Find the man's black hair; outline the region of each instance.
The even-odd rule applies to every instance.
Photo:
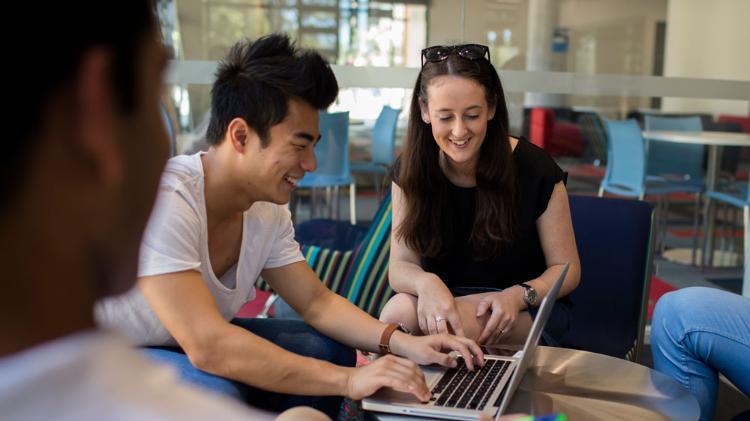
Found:
[[[329,65],[321,55],[311,50],[297,49],[288,36],[281,34],[274,34],[257,39],[253,42],[246,41],[235,44],[219,67],[212,90],[211,117],[206,137],[208,143],[215,145],[221,143],[230,122],[235,118],[242,118],[259,136],[264,147],[269,143],[268,132],[271,127],[283,121],[287,114],[288,100],[292,98],[300,99],[317,109],[327,108],[334,101],[338,94],[338,86],[334,75]]]
[[[3,25],[2,38],[6,40],[3,53],[13,64],[5,67],[7,73],[3,96],[5,125],[3,150],[0,154],[0,210],[4,209],[25,180],[25,174],[31,156],[37,146],[35,140],[41,130],[47,108],[54,96],[63,93],[77,75],[84,55],[93,48],[101,47],[112,53],[111,81],[117,103],[123,112],[129,112],[137,105],[136,86],[139,50],[145,45],[146,36],[156,36],[154,10],[151,0],[129,0],[112,2],[79,1],[73,2],[62,1],[20,2],[12,13],[16,16]]]

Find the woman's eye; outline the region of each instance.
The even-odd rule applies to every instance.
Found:
[[[444,117],[439,117],[439,120],[442,121],[447,121],[451,119],[453,117],[451,116],[442,116]]]
[[[474,120],[480,117],[478,116],[480,115],[467,115],[466,118],[470,120]]]

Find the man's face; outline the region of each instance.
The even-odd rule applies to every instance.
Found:
[[[289,201],[290,195],[306,172],[314,171],[316,167],[314,148],[320,137],[318,112],[315,108],[303,101],[290,98],[288,102],[288,112],[286,118],[280,123],[270,128],[269,133],[269,144],[265,147],[257,146],[246,149],[247,158],[252,161],[252,170],[246,175],[252,195],[258,200],[284,204]]]
[[[165,52],[155,34],[151,34],[145,41],[136,59],[138,64],[135,73],[136,104],[135,109],[119,118],[119,141],[121,145],[124,177],[121,188],[112,202],[116,205],[111,209],[112,217],[109,236],[103,239],[108,256],[101,256],[110,264],[113,271],[105,280],[110,285],[103,285],[104,293],[114,294],[126,291],[134,283],[136,276],[136,265],[140,242],[155,199],[161,172],[168,156],[169,143],[159,109],[159,101],[162,90],[162,76],[166,61]]]

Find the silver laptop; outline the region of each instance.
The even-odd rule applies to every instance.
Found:
[[[481,368],[475,367],[475,371],[470,373],[460,357],[457,368],[448,368],[428,366],[423,367],[427,384],[432,394],[431,401],[423,403],[410,394],[399,392],[389,388],[382,388],[374,395],[363,400],[363,409],[372,411],[428,417],[462,420],[475,420],[482,413],[497,417],[505,411],[525,372],[533,358],[535,350],[570,265],[566,264],[562,272],[542,302],[524,346],[520,351],[504,347],[483,347],[485,354],[485,365]]]

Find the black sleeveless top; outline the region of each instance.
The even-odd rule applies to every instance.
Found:
[[[421,257],[421,265],[424,270],[436,274],[450,289],[460,287],[505,288],[533,279],[541,275],[547,268],[535,221],[545,212],[555,185],[564,178],[564,172],[544,150],[521,137],[513,153],[517,174],[517,208],[516,221],[517,227],[515,240],[497,257],[488,261],[479,261],[469,241],[475,216],[476,196],[476,187],[465,188],[454,185],[443,175],[449,187],[449,198],[448,203],[455,204],[449,223],[444,224],[441,234],[445,239],[439,258]],[[397,159],[391,171],[392,178],[398,186],[398,174],[401,162]]]

